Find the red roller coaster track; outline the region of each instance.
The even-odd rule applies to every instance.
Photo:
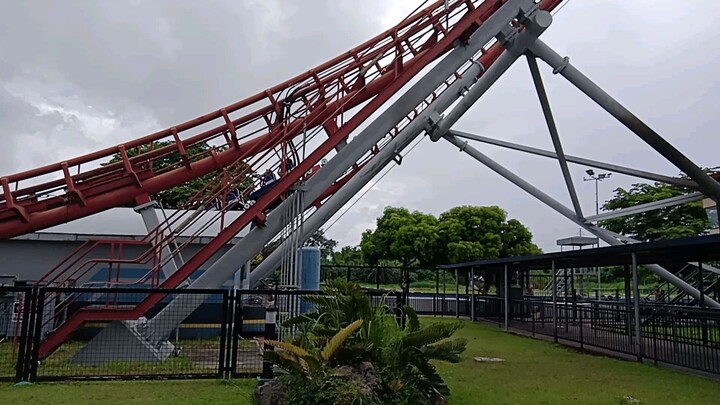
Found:
[[[311,128],[322,128],[328,136],[267,192],[159,286],[163,288],[175,288],[252,221],[262,227],[266,210],[322,159],[345,141],[348,136],[403,87],[421,70],[450,50],[456,41],[465,39],[506,2],[501,0],[457,0],[447,2],[440,0],[403,21],[395,27],[351,50],[305,73],[251,97],[192,120],[117,146],[55,164],[0,178],[0,239],[9,238],[59,224],[133,202],[147,202],[151,195],[217,171],[226,172],[238,162],[247,162],[247,168],[258,167],[274,148],[284,147]],[[135,319],[143,315],[163,298],[161,294],[151,294],[133,309],[107,307],[81,310],[50,334],[40,347],[40,357],[44,358],[62,343],[73,330],[90,320],[114,320]],[[495,43],[480,56],[479,61],[486,67],[492,64],[503,50]],[[171,154],[180,154],[179,164],[155,171],[152,163]],[[351,171],[330,187],[316,203],[338,190],[356,171]],[[542,0],[540,7],[548,11],[556,8],[563,0]],[[213,145],[212,150],[191,154],[191,147],[206,143]],[[47,275],[56,280],[66,268],[60,266]],[[122,158],[119,162],[97,167],[117,154]],[[170,145],[154,149],[157,141],[171,141]],[[150,259],[145,256],[133,261],[145,263]],[[214,125],[212,129],[200,130]]]

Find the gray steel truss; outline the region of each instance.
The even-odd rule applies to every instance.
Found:
[[[579,219],[573,211],[509,170],[468,144],[467,141],[463,141],[450,134],[446,134],[444,138],[461,149],[460,150],[471,156],[508,180],[569,219],[611,245],[619,245],[624,243],[619,240],[610,232],[591,223],[585,222]],[[697,300],[701,300],[701,295],[699,291],[692,286],[660,266],[656,265],[647,265],[648,268],[663,279],[675,285],[683,291]],[[714,308],[720,308],[720,304],[704,295],[703,299],[706,306]]]
[[[399,135],[364,167],[334,195],[327,201],[305,222],[302,238],[303,242],[313,234],[355,195],[375,176],[385,167],[396,158],[396,154],[408,146],[415,137],[406,137],[403,130]],[[522,53],[515,52],[502,61],[499,59],[476,83],[474,78],[484,72],[484,67],[478,64],[473,64],[463,75],[461,90],[466,91],[472,86],[473,94],[484,93],[500,76]],[[434,118],[451,106],[456,99],[455,94],[447,90],[434,102],[425,111],[416,121],[428,120],[427,127],[432,130]],[[253,287],[277,268],[281,259],[282,253],[277,248],[251,273],[250,284]],[[520,35],[520,43],[525,44],[529,41],[525,38],[535,38],[550,25],[549,14],[540,16],[540,23],[528,33]],[[473,103],[463,103],[460,108],[465,110],[454,115],[456,121]],[[452,97],[447,97],[449,93]]]
[[[511,0],[506,3],[474,32],[466,42],[456,44],[455,48],[354,138],[305,184],[305,201],[312,202],[327,188],[385,136],[401,119],[407,115],[447,79],[456,73],[466,61],[471,60],[491,39],[498,36],[514,50],[516,44],[522,44],[522,49],[513,53],[511,61],[507,56],[508,52],[504,53],[505,61],[501,62],[502,57],[473,85],[474,76],[466,75],[454,82],[443,94],[454,95],[448,106],[463,94],[463,88],[481,86],[484,92],[524,51],[551,23],[552,18],[548,12],[539,10],[532,0]],[[253,230],[191,284],[190,288],[218,288],[236,272],[239,264],[247,261],[286,226],[280,215],[287,200],[269,214],[264,226]],[[162,344],[178,324],[198,308],[208,297],[201,295],[184,295],[176,298],[151,320],[144,331],[144,338],[153,345]],[[412,139],[421,133],[433,109],[426,109],[402,130]],[[475,102],[466,95],[454,110],[454,122]],[[521,33],[509,24],[518,16],[525,25],[525,30]]]
[[[703,200],[704,196],[701,192],[695,192],[693,193],[669,198],[635,206],[607,212],[600,214],[587,217],[586,220],[591,222],[622,217],[674,206],[680,205],[691,202]]]
[[[336,153],[328,163],[293,193],[302,193],[302,198],[289,198],[268,214],[264,226],[253,229],[191,284],[190,288],[219,288],[272,239],[296,219],[283,215],[289,205],[304,200],[299,212],[304,212],[324,191],[376,145],[407,115],[468,61],[474,61],[472,66],[401,131],[368,164],[288,237],[305,239],[313,233],[411,142],[425,130],[433,141],[445,139],[554,209],[564,216],[612,245],[623,243],[612,233],[593,224],[583,217],[566,162],[589,164],[584,160],[564,154],[536,62],[535,57],[542,59],[634,132],[689,176],[704,193],[720,202],[720,186],[688,159],[583,75],[537,38],[553,23],[550,13],[540,10],[533,0],[509,0],[465,41],[458,42],[450,52],[347,144],[337,148]],[[522,55],[528,55],[528,61],[555,150],[551,152],[522,147],[528,152],[558,158],[575,210],[568,208],[460,139],[450,129],[457,121],[502,75]],[[207,299],[207,295],[181,295],[174,299],[151,320],[125,323],[139,345],[155,350],[154,357],[161,360],[173,351],[166,338]],[[660,266],[650,265],[651,270],[689,295],[714,308],[720,305]],[[472,59],[495,37],[505,50],[488,69]],[[282,251],[250,274],[250,282],[254,284],[274,269],[282,256]],[[639,174],[643,177],[691,186],[686,181],[625,168],[616,172]],[[510,25],[517,18],[524,27]],[[445,118],[440,114],[454,105]],[[96,347],[107,347],[96,342]]]
[[[570,155],[565,155],[566,161],[577,164],[607,170],[632,176],[674,185],[679,186],[693,188],[698,188],[697,184],[693,181],[635,169],[613,164]],[[531,154],[551,158],[557,158],[558,156],[555,152],[533,147],[469,133],[457,130],[447,131],[457,138],[463,138]]]
[[[169,277],[180,267],[184,264],[179,251],[174,256],[167,242],[161,242],[164,238],[165,234],[159,234],[156,239],[151,241],[157,251],[156,254],[158,257],[165,258],[172,257],[174,260],[166,260],[162,267],[162,271],[165,278]],[[158,205],[154,200],[134,208],[135,211],[140,214],[149,235],[156,232],[161,223],[156,209]]]
[[[559,57],[547,46],[537,48],[538,40],[526,47],[534,51],[528,55],[530,67],[556,151],[554,155],[560,162],[563,172],[567,170],[566,159],[559,144],[559,139],[544,91],[537,67],[534,63],[534,54],[540,57],[554,68],[554,73],[566,72],[568,79],[614,116],[679,168],[690,175],[704,192],[713,196],[716,188],[720,189],[720,185],[701,170],[693,163],[618,103],[596,86],[576,69],[568,70],[568,59]],[[576,208],[575,212],[468,144],[468,142],[457,138],[450,129],[454,121],[446,122],[448,118],[441,118],[432,128],[431,139],[436,140],[443,137],[463,151],[569,219],[611,245],[623,244],[614,234],[587,221]],[[686,293],[709,307],[720,308],[720,304],[710,299],[686,282],[658,265],[649,265],[648,268],[665,280],[673,284]],[[477,100],[482,94],[482,89],[475,85],[466,95],[464,99]],[[465,112],[459,103],[447,116],[454,117]],[[678,201],[661,201],[651,209],[672,205]],[[574,190],[571,185],[572,181],[569,176],[565,176],[571,196]],[[651,208],[646,206],[637,208],[642,210]]]
[[[530,51],[553,68],[553,73],[560,74],[644,141],[697,183],[701,191],[720,204],[720,184],[712,178],[688,158],[598,86],[570,63],[568,57],[564,58],[539,39],[530,46]]]

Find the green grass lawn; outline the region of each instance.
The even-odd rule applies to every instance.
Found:
[[[581,354],[547,342],[506,334],[496,327],[469,323],[457,334],[468,339],[468,348],[460,364],[439,364],[438,368],[450,386],[453,394],[449,404],[613,404],[632,403],[622,398],[629,396],[637,399],[643,404],[720,404],[720,382],[648,365],[596,356]],[[84,383],[49,383],[26,386],[0,385],[0,403],[75,404],[119,403],[126,404],[205,404],[216,403],[249,404],[255,380],[239,380],[228,383],[217,381],[92,382]],[[507,362],[496,364],[476,363],[471,359],[477,356],[503,357]],[[424,322],[433,322],[432,318],[424,318]]]

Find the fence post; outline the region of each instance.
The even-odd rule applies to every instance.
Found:
[[[265,317],[265,327],[264,336],[265,340],[274,340],[276,337],[276,323],[277,309],[274,307],[266,308]],[[266,379],[270,379],[274,377],[272,363],[266,359],[263,359],[263,365],[262,378]],[[264,350],[269,351],[274,351],[273,347],[265,343]]]
[[[28,378],[29,381],[34,381],[37,377],[37,371],[39,363],[39,349],[41,341],[42,329],[44,322],[44,316],[45,310],[44,306],[45,302],[45,291],[41,288],[34,291],[36,312],[35,318],[34,329],[32,333],[32,345],[27,348],[32,350],[27,350],[27,354],[31,360],[27,372],[29,373]]]
[[[455,279],[456,283],[455,300],[455,312],[456,318],[459,318],[459,278],[458,268],[455,268]]]
[[[553,311],[552,309],[553,315],[553,338],[555,343],[559,342],[558,341],[557,326],[557,315],[558,317],[557,308],[557,281],[555,265],[555,261],[553,260],[551,261],[552,281],[552,305]]]
[[[229,345],[227,344],[228,338],[228,329],[229,323],[228,306],[230,302],[230,296],[235,290],[224,290],[222,296],[221,319],[220,342],[219,354],[218,358],[219,364],[218,372],[220,378],[227,378],[226,372],[228,371],[228,357],[226,351]]]
[[[470,279],[469,284],[471,284],[471,309],[470,307],[471,317],[472,321],[475,321],[475,289],[474,278],[475,280],[474,273],[474,267],[475,266],[471,267],[471,275]]]
[[[652,332],[653,350],[653,354],[654,364],[657,365],[658,363],[657,342],[657,336],[656,323],[657,323],[656,316],[656,310],[653,310],[651,318],[652,326]]]
[[[231,376],[234,376],[237,372],[237,367],[239,344],[239,340],[243,330],[243,315],[242,292],[236,291],[232,302],[233,308],[231,345],[230,350],[230,364],[229,371]]]
[[[433,316],[437,316],[438,309],[438,305],[439,285],[439,269],[436,268],[436,291],[434,296],[433,297]]]
[[[534,338],[535,334],[535,330],[536,314],[535,310],[536,308],[535,304],[531,302],[527,302],[530,307],[530,312],[532,327],[531,325],[532,331],[532,335]]]
[[[580,307],[579,310],[579,328],[580,344],[580,348],[584,350],[584,318],[583,314],[584,310],[584,307]]]
[[[634,314],[635,320],[635,332],[636,340],[635,344],[636,346],[637,360],[641,363],[643,355],[643,348],[641,330],[640,307],[638,278],[637,265],[637,258],[635,253],[633,252],[631,256],[632,258],[632,271],[633,293]]]
[[[25,290],[24,289],[22,313],[17,316],[23,315],[20,326],[20,343],[17,356],[16,369],[16,381],[26,381],[28,378],[28,370],[27,365],[29,356],[28,353],[30,326],[31,315],[33,311],[34,295],[34,290],[29,288]]]
[[[504,323],[504,329],[507,331],[509,327],[509,296],[510,290],[507,263],[504,266]]]

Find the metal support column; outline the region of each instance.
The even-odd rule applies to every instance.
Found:
[[[470,306],[471,320],[475,322],[475,286],[474,282],[475,278],[474,274],[475,268],[473,267],[475,266],[471,267],[470,276],[471,308]]]
[[[561,56],[541,40],[537,40],[529,47],[531,52],[553,68],[553,73],[560,74],[644,141],[697,183],[700,189],[714,200],[720,204],[720,184],[712,178],[688,158],[612,97],[593,82],[570,63],[569,58]]]
[[[510,290],[509,286],[508,267],[505,263],[504,270],[504,284],[503,288],[504,290],[504,329],[507,331],[509,328],[509,296]]]
[[[705,295],[705,289],[703,271],[703,262],[698,262],[698,288],[700,292],[702,299]],[[708,343],[708,325],[707,321],[704,316],[700,319],[701,327],[701,337],[704,345]],[[703,300],[701,300],[698,305],[702,308],[704,307]]]
[[[583,215],[575,187],[571,176],[555,122],[539,68],[535,57],[531,54],[526,54],[527,59],[531,74],[539,99],[557,157],[575,212],[578,218],[582,219]]]
[[[456,287],[455,294],[456,318],[459,318],[459,280],[458,276],[459,276],[457,267],[456,269],[455,267],[455,275]]]
[[[637,266],[637,258],[635,253],[632,253],[632,269],[633,291],[634,317],[635,335],[635,342],[637,357],[638,361],[642,361],[643,355],[643,346],[641,330],[640,305],[639,284]]]
[[[174,273],[179,267],[183,265],[182,257],[180,256],[180,252],[175,252],[174,256],[168,243],[163,241],[165,234],[171,231],[170,229],[164,229],[163,232],[159,232],[160,220],[156,210],[158,204],[154,200],[134,208],[134,211],[140,214],[147,231],[148,235],[158,232],[155,238],[150,239],[153,246],[157,249],[155,253],[162,262],[161,269],[164,277],[167,278]]]

